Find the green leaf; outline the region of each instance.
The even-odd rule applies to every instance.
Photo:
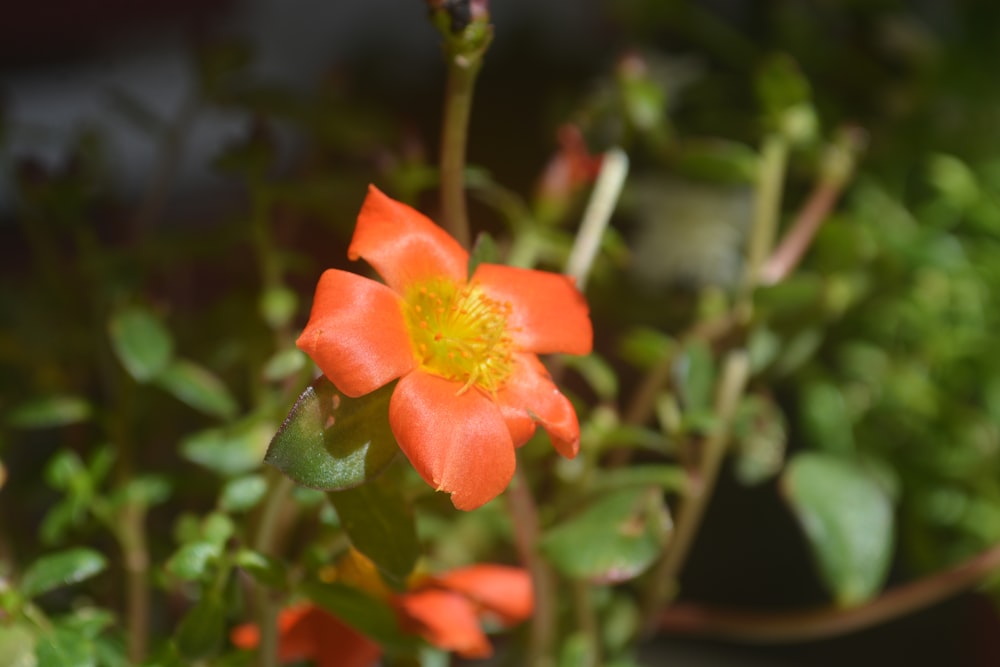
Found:
[[[582,356],[567,356],[563,359],[566,366],[575,370],[581,375],[593,391],[604,401],[613,401],[618,395],[618,380],[615,370],[601,357],[595,354]]]
[[[167,562],[165,568],[168,572],[182,580],[191,581],[197,580],[204,576],[211,564],[217,559],[221,552],[219,545],[209,541],[197,541],[186,544],[179,548]]]
[[[679,173],[696,179],[725,184],[746,184],[753,183],[757,177],[759,162],[757,153],[751,148],[741,143],[713,138],[711,139],[689,139],[678,143],[676,151],[676,168]]]
[[[210,429],[196,433],[181,441],[181,453],[188,460],[203,466],[222,476],[228,477],[244,474],[258,469],[264,457],[274,427],[269,422],[254,418],[250,418],[218,428]]]
[[[687,475],[681,466],[668,464],[638,464],[622,468],[610,469],[602,471],[601,475],[594,480],[591,490],[615,489],[625,487],[648,487],[652,485],[658,486],[665,491],[676,492],[684,490],[687,485]]]
[[[202,598],[184,617],[181,621],[175,637],[177,649],[185,659],[194,660],[208,657],[218,652],[221,647],[225,631],[225,608],[218,596],[210,594]]]
[[[641,369],[648,369],[665,359],[675,350],[676,342],[670,336],[655,329],[644,327],[637,327],[628,331],[622,339],[619,347],[622,358],[629,363]]]
[[[854,452],[855,446],[853,431],[853,422],[843,394],[835,385],[822,382],[811,382],[803,388],[801,402],[801,413],[802,425],[809,442],[815,447],[835,454],[848,455]]]
[[[270,444],[264,460],[301,485],[324,490],[341,490],[359,486],[385,469],[399,452],[388,421],[388,404],[394,385],[389,385],[359,398],[351,398],[341,394],[326,377],[322,376],[303,392]]]
[[[414,652],[421,642],[414,636],[403,633],[399,627],[396,614],[388,604],[369,596],[355,588],[335,583],[308,582],[302,586],[302,591],[311,601],[327,610],[345,623],[374,640],[389,651],[404,653]]]
[[[783,413],[769,396],[760,394],[745,396],[737,409],[732,429],[734,433],[735,451],[734,471],[738,479],[745,485],[756,485],[769,480],[779,473],[784,462],[787,439],[786,426]]]
[[[685,347],[684,353],[676,365],[677,373],[680,377],[683,403],[685,411],[709,410],[712,406],[716,369],[711,349],[704,341],[694,340]]]
[[[155,379],[156,384],[181,401],[203,413],[223,419],[232,419],[238,411],[238,405],[226,387],[218,377],[203,367],[188,360],[176,360],[168,365]]]
[[[126,370],[136,381],[143,383],[152,380],[166,369],[173,355],[174,345],[171,335],[156,316],[146,308],[139,306],[130,306],[114,314],[107,325],[113,351]]]
[[[10,624],[0,624],[0,656],[3,656],[3,664],[7,667],[36,667],[35,648],[35,637],[31,630],[24,625],[17,623]]]
[[[481,263],[490,263],[495,264],[500,262],[499,250],[495,241],[492,236],[487,232],[480,232],[476,238],[468,260],[468,275],[470,278]]]
[[[99,552],[84,548],[76,548],[39,558],[26,571],[21,581],[21,590],[25,597],[31,598],[59,587],[79,582],[91,577],[102,571],[106,566],[106,560]]]
[[[52,631],[39,636],[36,651],[38,667],[96,667],[97,663],[94,647],[93,640],[81,632],[68,628],[57,628]]]
[[[648,567],[660,553],[669,533],[670,520],[663,502],[660,488],[646,488],[618,490],[599,498],[569,520],[550,529],[539,545],[542,552],[565,576],[602,583],[614,583],[634,578]]]
[[[861,466],[851,461],[828,454],[807,452],[797,454],[786,467],[782,480],[782,490],[804,531],[818,566],[820,575],[837,602],[842,605],[858,604],[869,598],[879,590],[887,574],[893,550],[894,520],[892,502],[886,490]]]
[[[249,573],[258,581],[272,588],[280,588],[284,586],[287,580],[287,572],[284,564],[279,560],[250,549],[242,549],[236,554],[235,564]]]
[[[264,379],[273,382],[282,380],[296,373],[305,367],[307,356],[298,349],[290,348],[275,353],[266,363],[262,373]]]
[[[272,329],[278,329],[288,324],[298,308],[298,296],[294,291],[284,287],[273,287],[266,290],[261,296],[259,304],[260,314]]]
[[[420,553],[412,509],[392,480],[382,477],[356,488],[330,493],[329,497],[336,510],[342,526],[356,549],[371,559],[388,580],[399,585],[412,572]]]
[[[32,429],[52,428],[74,424],[88,420],[92,414],[91,404],[82,397],[71,395],[52,395],[30,400],[20,404],[9,410],[6,416],[6,420],[9,425],[17,428]]]
[[[267,490],[267,482],[263,476],[254,474],[229,480],[223,487],[220,497],[219,506],[223,511],[232,512],[242,512],[252,509],[263,497]]]

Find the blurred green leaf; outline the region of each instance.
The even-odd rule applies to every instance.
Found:
[[[855,447],[853,429],[853,422],[842,393],[836,386],[829,383],[813,382],[806,385],[802,390],[800,411],[803,429],[813,446],[824,451],[843,456],[853,454]]]
[[[500,262],[499,250],[497,246],[496,242],[490,234],[486,232],[480,232],[476,237],[473,247],[470,253],[468,264],[468,276],[471,277],[474,273],[476,269],[481,263],[496,264]]]
[[[284,287],[272,287],[262,293],[259,306],[261,315],[272,329],[278,329],[289,324],[298,307],[298,296],[294,291]]]
[[[231,419],[237,414],[239,407],[235,400],[219,378],[204,367],[187,360],[176,360],[167,366],[155,379],[156,384],[189,406],[209,415],[224,419]]]
[[[33,632],[23,624],[17,623],[0,624],[0,656],[3,656],[3,664],[7,667],[37,667],[35,652],[35,637]]]
[[[252,417],[218,428],[209,429],[195,433],[182,440],[180,448],[183,456],[188,460],[203,466],[223,476],[240,475],[258,469],[264,459],[268,443],[273,433],[273,426],[268,422]]]
[[[757,177],[759,159],[757,153],[750,147],[738,142],[712,138],[687,140],[679,142],[675,150],[675,166],[678,173],[684,176],[721,184],[752,184]]]
[[[174,344],[170,333],[152,312],[142,306],[129,306],[117,312],[111,317],[108,326],[112,349],[126,370],[136,381],[143,383],[152,380],[166,369],[173,356]]]
[[[181,620],[175,636],[176,646],[181,655],[189,660],[196,660],[209,657],[217,653],[222,646],[225,635],[225,606],[219,597],[209,593],[196,603]]]
[[[25,572],[21,581],[21,592],[26,597],[31,598],[63,586],[80,582],[97,574],[105,569],[107,562],[103,555],[96,551],[84,548],[76,548],[41,557],[32,563]]]
[[[543,553],[565,576],[602,583],[615,583],[633,578],[645,570],[658,556],[669,534],[671,522],[662,500],[662,490],[649,487],[612,492],[590,503],[579,513],[566,521],[551,528],[538,545]]]
[[[618,378],[615,371],[606,360],[596,354],[581,356],[564,356],[564,362],[567,367],[576,370],[600,399],[607,401],[613,401],[618,396]]]
[[[642,369],[650,368],[669,356],[677,346],[674,339],[662,332],[646,327],[638,327],[629,330],[622,339],[619,347],[622,358],[631,364]]]
[[[787,441],[787,435],[784,414],[769,396],[758,394],[752,394],[745,397],[741,402],[734,417],[732,429],[734,433],[736,455],[734,469],[736,476],[744,485],[755,485],[770,480],[781,470],[784,460]]]
[[[202,520],[200,528],[201,532],[205,539],[215,544],[221,548],[235,533],[236,527],[233,519],[224,513],[216,511],[210,513]]]
[[[669,464],[633,464],[627,467],[603,470],[599,476],[595,478],[590,488],[594,491],[627,487],[647,487],[655,485],[668,492],[679,492],[687,488],[687,475],[681,466]]]
[[[17,405],[9,410],[6,415],[6,420],[9,425],[16,428],[33,429],[51,428],[69,425],[89,420],[93,412],[90,403],[82,397],[71,395],[52,395],[26,401]]]
[[[371,559],[388,580],[398,586],[403,584],[415,566],[420,553],[412,508],[392,480],[381,477],[355,488],[330,493],[328,497],[337,511],[342,526],[356,549]]]
[[[194,581],[202,578],[211,564],[220,556],[221,550],[217,543],[210,541],[198,541],[186,544],[180,547],[166,563],[165,568],[169,573],[183,580]]]
[[[341,490],[361,485],[385,469],[397,455],[398,449],[388,421],[388,402],[394,387],[394,383],[359,398],[351,398],[341,394],[326,377],[322,376],[303,392],[270,444],[264,460],[301,485],[324,490]]]
[[[867,471],[852,461],[827,454],[807,452],[796,454],[787,465],[782,478],[782,491],[804,531],[816,561],[821,578],[838,604],[847,606],[861,603],[876,594],[885,580],[891,560],[894,538],[894,520],[892,503],[888,494]]]
[[[274,382],[283,380],[293,375],[303,369],[306,365],[307,357],[304,353],[297,349],[293,348],[288,348],[280,351],[274,354],[267,362],[263,370],[263,376],[265,380]]]
[[[263,497],[267,490],[267,482],[263,475],[253,474],[228,480],[222,490],[219,503],[221,510],[229,512],[244,512],[253,508]]]
[[[242,549],[236,555],[235,564],[249,573],[258,581],[268,586],[281,589],[287,581],[287,574],[285,566],[281,561],[261,553],[248,549]]]
[[[689,412],[704,410],[710,410],[713,402],[716,369],[712,352],[707,343],[701,340],[694,340],[685,346],[683,354],[676,360],[674,369],[680,385],[684,411]]]
[[[36,649],[37,667],[97,667],[97,661],[94,644],[91,638],[75,630],[58,627],[53,630],[39,635]]]
[[[112,495],[112,502],[121,505],[129,504],[150,507],[163,503],[171,496],[171,482],[166,476],[150,474],[137,476],[130,479]]]
[[[422,643],[416,636],[404,633],[400,630],[395,612],[388,604],[367,595],[355,588],[333,583],[308,582],[301,587],[301,591],[313,602],[327,610],[348,625],[371,638],[390,651],[404,653],[412,653]]]

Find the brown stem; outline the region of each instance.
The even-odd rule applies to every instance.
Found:
[[[131,502],[123,511],[120,518],[122,522],[118,535],[124,558],[124,565],[126,572],[126,612],[127,634],[127,653],[132,664],[141,664],[145,659],[148,648],[150,598],[150,590],[148,578],[149,568],[149,557],[144,525],[146,512],[144,507]]]
[[[774,643],[799,642],[834,637],[877,625],[933,605],[973,586],[1000,568],[1000,543],[959,565],[922,579],[894,588],[865,604],[848,608],[834,606],[782,613],[758,613],[717,608],[692,604],[675,605],[662,612],[659,618],[659,629],[670,634],[704,636],[755,643]]]
[[[515,472],[513,482],[506,495],[513,522],[516,545],[521,559],[530,572],[534,593],[535,606],[532,621],[528,658],[525,664],[530,667],[549,667],[555,663],[553,652],[554,627],[556,614],[554,577],[550,568],[537,551],[540,529],[537,508],[527,479],[519,466]]]
[[[759,283],[765,285],[772,285],[779,282],[789,275],[800,262],[822,224],[826,219],[838,200],[842,191],[843,183],[821,181],[816,185],[807,202],[792,224],[788,232],[762,267],[759,276]]]

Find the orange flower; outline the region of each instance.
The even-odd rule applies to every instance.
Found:
[[[454,570],[441,576],[428,578],[412,591],[391,597],[390,601],[396,609],[403,627],[420,635],[433,645],[468,658],[484,658],[492,655],[492,646],[479,625],[479,617],[490,616],[506,627],[522,622],[532,614],[533,596],[529,575],[522,569],[498,565],[478,565]],[[379,646],[345,624],[328,612],[310,603],[286,608],[279,616],[279,660],[284,663],[306,660],[315,661],[318,667],[370,667],[382,655]],[[251,650],[259,644],[259,629],[251,624],[236,627],[231,634],[233,645]]]
[[[536,354],[557,353],[588,354],[593,342],[587,304],[570,279],[562,275],[483,263],[468,277],[469,254],[449,235],[416,210],[389,198],[371,185],[347,253],[351,259],[365,258],[385,280],[385,285],[349,272],[331,269],[321,275],[309,321],[297,342],[338,389],[352,398],[367,394],[398,378],[389,406],[390,425],[400,446],[420,475],[435,489],[449,493],[456,508],[470,511],[492,499],[505,489],[515,472],[514,448],[527,442],[540,422],[561,455],[574,458],[579,448],[579,423],[571,404],[556,388]]]

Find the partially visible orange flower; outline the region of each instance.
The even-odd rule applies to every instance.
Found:
[[[542,174],[538,186],[539,195],[549,200],[564,201],[582,187],[594,181],[600,171],[603,157],[590,154],[580,128],[573,124],[565,124],[558,129],[559,150],[553,155]]]
[[[399,378],[390,401],[389,418],[396,440],[419,474],[436,490],[449,492],[457,509],[472,510],[500,494],[512,478],[516,463],[514,448],[527,442],[540,422],[559,454],[574,458],[579,448],[579,425],[573,406],[558,390],[536,355],[551,353],[589,354],[592,346],[592,329],[586,302],[569,278],[557,274],[484,263],[468,276],[469,255],[452,237],[419,212],[389,198],[372,186],[364,203],[348,253],[351,259],[365,258],[385,280],[385,285],[349,272],[331,269],[321,275],[309,321],[297,342],[338,389],[350,397],[363,396]]]
[[[506,628],[526,620],[533,611],[533,595],[529,575],[522,569],[498,565],[475,565],[425,579],[409,592],[389,597],[389,601],[396,610],[403,628],[420,635],[432,645],[467,658],[484,658],[492,655],[492,646],[480,626],[480,617],[491,617]],[[279,660],[284,663],[306,660],[315,661],[318,667],[371,667],[382,653],[378,645],[345,624],[328,612],[311,604],[288,607],[279,615]],[[240,648],[253,649],[259,644],[259,630],[255,625],[248,624],[236,627],[231,634],[232,643]]]
[[[381,648],[374,642],[319,607],[309,604],[301,604],[283,609],[278,618],[279,639],[278,656],[280,662],[284,664],[307,660],[315,661],[316,667],[371,667],[381,655]],[[259,628],[251,623],[234,628],[230,637],[233,644],[239,648],[252,649],[258,646],[260,639]]]

